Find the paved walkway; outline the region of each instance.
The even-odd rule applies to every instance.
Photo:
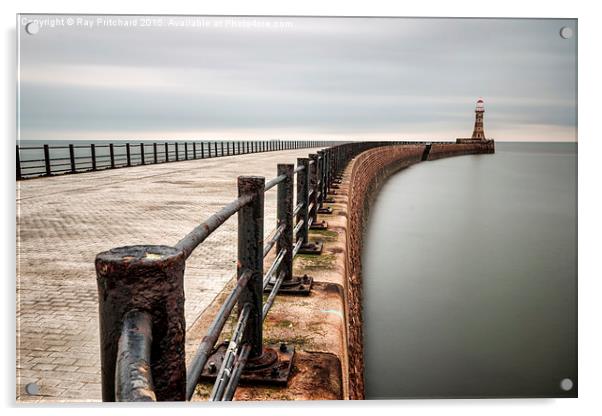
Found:
[[[97,300],[94,260],[96,254],[114,247],[138,244],[174,244],[189,231],[237,195],[236,177],[243,174],[262,175],[268,180],[276,176],[276,163],[295,163],[297,157],[304,157],[318,149],[295,150],[162,164],[22,181],[17,185],[17,401],[100,401],[100,367]],[[187,328],[191,326],[235,271],[236,251],[236,215],[199,247],[187,261],[185,280]],[[275,204],[276,192],[274,188],[265,195],[266,233],[275,225]],[[35,382],[40,388],[37,396],[26,395],[24,385]]]

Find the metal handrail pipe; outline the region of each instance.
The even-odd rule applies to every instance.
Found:
[[[271,279],[275,273],[278,269],[287,251],[286,249],[282,249],[278,254],[276,258],[266,273],[264,277],[263,284],[263,289],[265,290]]]
[[[126,313],[123,319],[123,324],[118,344],[117,356],[115,372],[115,400],[121,402],[142,402],[157,401],[154,389],[151,368],[152,324],[152,318],[149,312],[133,310]]]
[[[222,399],[225,388],[229,380],[240,341],[241,342],[251,311],[251,304],[247,303],[241,310],[236,326],[232,334],[232,338],[229,343],[221,366],[216,378],[209,400],[212,401],[218,401]]]
[[[303,202],[299,202],[296,206],[293,211],[293,217],[298,215],[301,210],[302,209],[304,205]]]
[[[294,227],[293,231],[293,235],[296,236],[298,234],[302,227],[304,223],[304,220],[302,219],[301,218],[295,227]]]
[[[238,280],[235,287],[222,305],[202,341],[190,366],[187,370],[186,396],[187,400],[191,399],[200,376],[208,358],[226,322],[238,300],[242,291],[247,284],[252,274],[248,269]]]
[[[252,194],[248,194],[239,197],[225,206],[219,211],[211,216],[204,222],[195,228],[175,245],[176,248],[184,252],[186,258],[188,258],[194,249],[200,244],[214,231],[233,215],[239,211],[243,207],[251,202],[254,197]]]
[[[285,224],[281,224],[276,230],[272,237],[268,241],[264,246],[263,251],[263,257],[266,257],[269,252],[274,246],[284,231],[285,227],[286,228]]]
[[[294,258],[297,254],[302,245],[303,241],[303,240],[301,237],[297,242],[294,248],[293,252],[293,256]]]
[[[251,350],[251,345],[247,343],[242,346],[239,354],[236,358],[236,361],[232,370],[232,374],[228,383],[224,391],[222,401],[231,401],[238,386],[239,381],[243,370],[246,364],[249,354]]]
[[[274,283],[272,290],[271,290],[267,300],[263,307],[262,314],[262,319],[265,320],[270,309],[281,285],[284,279],[285,275],[284,271],[281,271],[277,279]]]
[[[266,192],[270,189],[277,185],[286,179],[286,175],[280,175],[266,183],[265,184],[264,192]]]

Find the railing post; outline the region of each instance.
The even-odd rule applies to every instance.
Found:
[[[277,242],[277,253],[284,249],[286,253],[283,258],[280,268],[285,274],[283,282],[292,281],[293,277],[293,250],[294,246],[293,223],[293,200],[294,164],[278,164],[277,169],[277,176],[285,175],[286,179],[278,184],[277,193],[277,209],[278,227],[284,224],[285,228]]]
[[[178,161],[179,161],[179,154],[178,147],[178,143],[176,140],[175,145],[175,160]]]
[[[186,141],[184,144],[185,158],[185,160],[188,160],[188,145]]]
[[[325,170],[325,152],[322,150],[318,150],[318,169],[317,173],[318,177],[318,188],[319,192],[317,196],[318,198],[318,209],[323,207],[324,192],[325,186],[324,188]]]
[[[157,144],[155,141],[153,144],[153,158],[154,164],[157,164],[158,162],[157,148]]]
[[[169,146],[167,142],[166,141],[164,145],[165,155],[165,162],[169,162]]]
[[[141,165],[145,165],[145,160],[144,147],[144,143],[140,143],[140,149]]]
[[[312,219],[312,223],[310,227],[312,229],[324,230],[328,228],[328,225],[326,221],[322,221],[318,222],[318,215],[322,202],[322,172],[322,163],[323,159],[321,154],[311,154],[310,159],[314,162],[310,166],[310,184],[312,192],[310,199],[310,203],[312,207],[309,213],[310,218]]]
[[[201,159],[204,159],[205,157],[204,142],[201,142]]]
[[[130,143],[126,143],[126,163],[128,167],[131,167],[131,156]]]
[[[316,223],[317,219],[317,205],[318,201],[317,197],[318,191],[318,154],[309,154],[310,159],[313,163],[310,164],[310,176],[309,180],[310,192],[310,204],[312,207],[309,213],[310,219],[313,219],[312,226]]]
[[[91,144],[91,152],[92,170],[95,171],[96,171],[97,168],[96,163],[96,156],[95,145],[93,144]]]
[[[251,305],[251,311],[248,323],[244,332],[242,343],[251,343],[250,360],[260,357],[263,353],[262,315],[263,303],[263,247],[264,225],[264,199],[265,177],[241,176],[238,179],[238,189],[239,197],[250,194],[254,195],[253,200],[238,211],[238,254],[237,275],[239,279],[246,270],[251,270],[252,275],[238,301],[239,314],[247,303]]]
[[[22,178],[21,170],[20,157],[19,145],[16,145],[16,179],[19,180]]]
[[[217,157],[218,155],[218,146],[217,142],[214,142],[214,157]]]
[[[196,161],[197,157],[196,142],[191,143],[193,144],[193,159],[195,159]]]
[[[114,147],[113,143],[111,143],[109,144],[110,162],[110,166],[113,170],[115,167],[114,151]]]
[[[70,165],[71,171],[72,173],[76,173],[76,167],[75,158],[74,145],[72,144],[69,145],[70,161]]]
[[[51,166],[49,150],[49,145],[44,143],[43,148],[44,155],[45,169],[45,175],[50,177],[51,173]]]
[[[303,221],[301,228],[300,238],[303,240],[302,246],[307,245],[308,244],[309,230],[309,212],[308,208],[309,204],[309,158],[297,158],[297,166],[303,166],[303,170],[298,173],[297,182],[297,203],[303,202],[303,205],[298,215],[297,221]]]
[[[118,344],[123,325],[124,314],[135,310],[149,313],[152,317],[152,337],[151,356],[153,361],[150,369],[155,389],[156,398],[160,401],[185,401],[186,374],[185,359],[185,341],[184,292],[183,280],[185,264],[184,253],[175,248],[164,246],[131,246],[117,248],[98,254],[95,261],[99,304],[101,367],[103,401],[115,401],[115,378]],[[129,371],[144,371],[144,368],[134,368]]]

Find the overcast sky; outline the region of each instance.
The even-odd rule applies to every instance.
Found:
[[[21,16],[19,28],[20,56],[20,138],[24,140],[177,139],[329,138],[344,139],[452,139],[471,136],[474,119],[474,104],[480,96],[485,100],[485,134],[498,140],[576,141],[576,59],[577,29],[575,20],[531,20],[358,18],[238,18],[130,17],[105,19],[97,16],[51,16]],[[25,33],[25,23],[36,19],[40,30],[35,36]],[[563,25],[573,28],[573,37],[565,40],[558,34]]]

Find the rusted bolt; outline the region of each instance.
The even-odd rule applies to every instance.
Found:
[[[208,368],[209,372],[212,373],[212,374],[216,372],[217,368],[215,362],[211,361],[210,363],[209,361]]]
[[[281,342],[279,348],[281,352],[286,352],[287,350],[287,344],[285,342]]]

